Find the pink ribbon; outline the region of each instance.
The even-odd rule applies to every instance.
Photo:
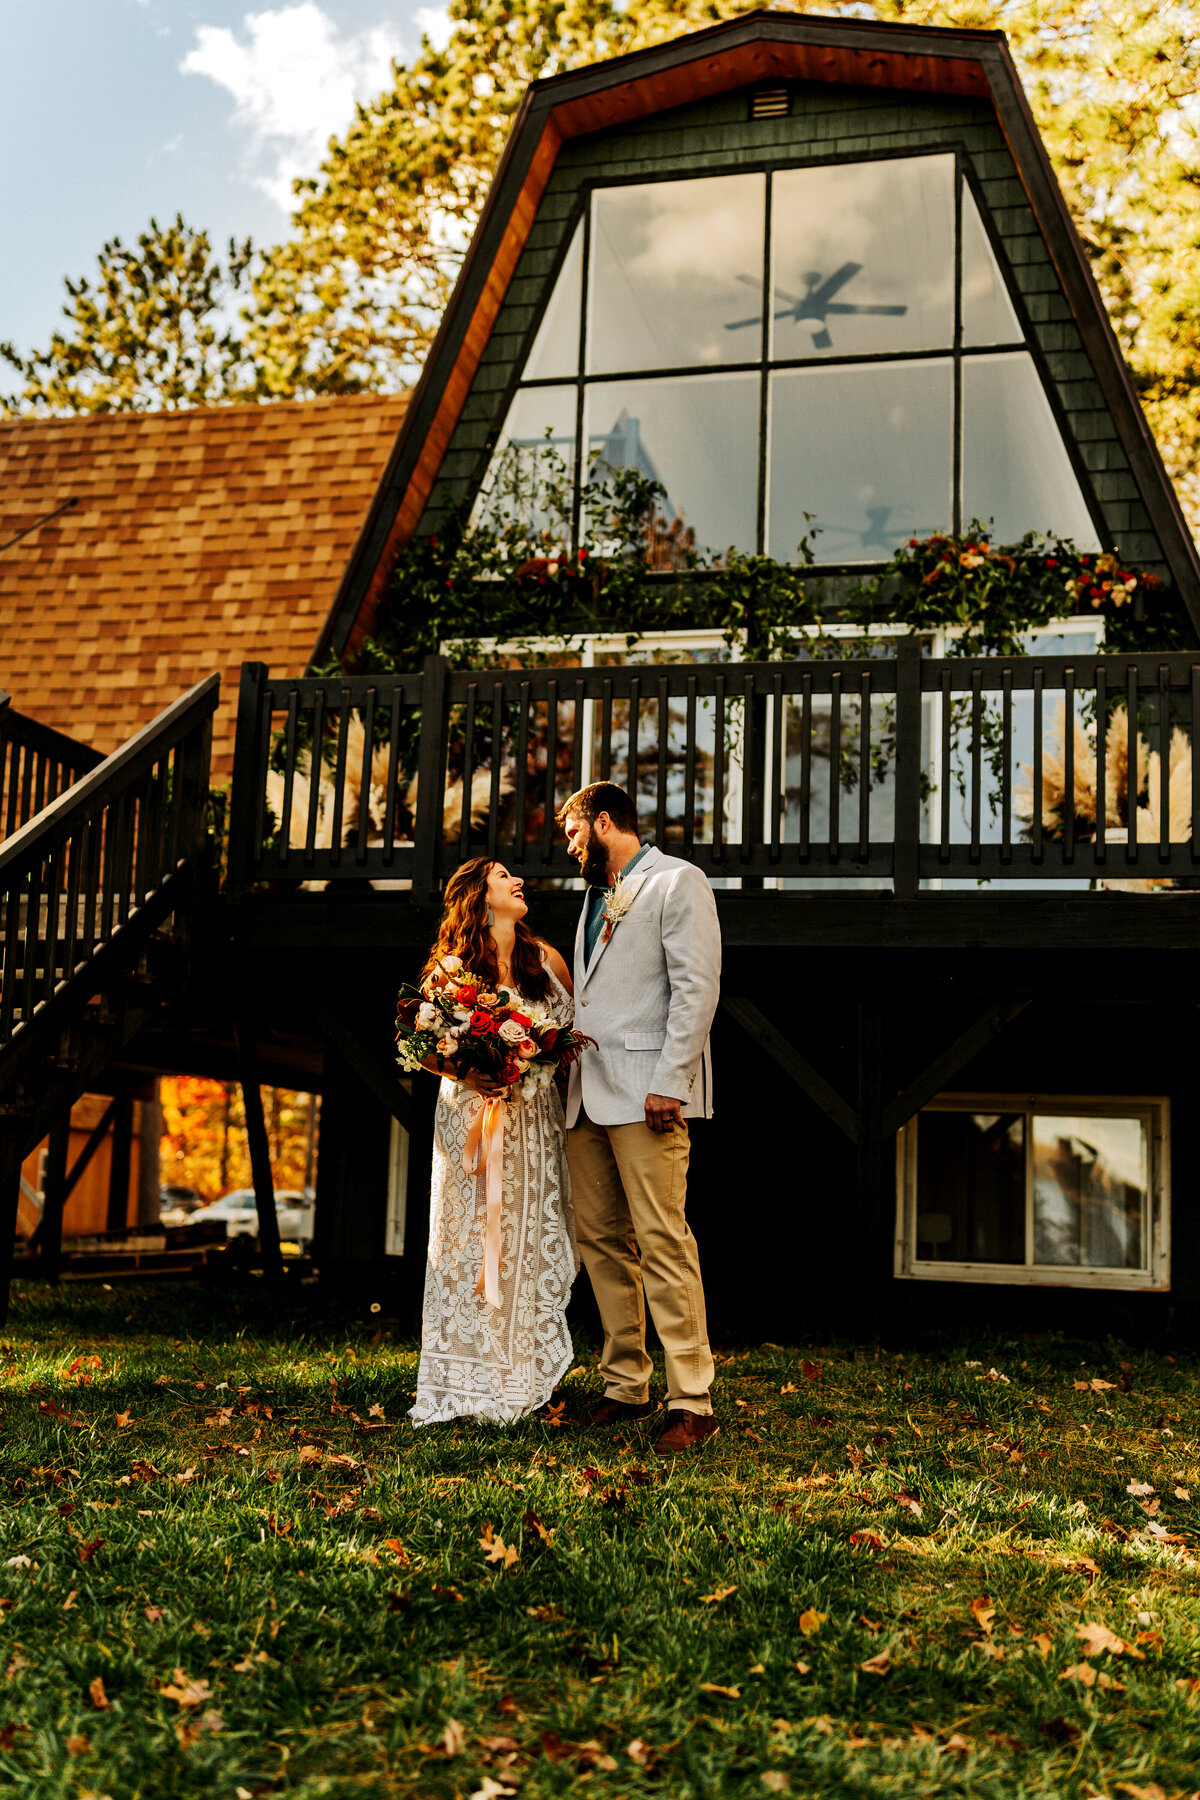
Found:
[[[494,1307],[500,1307],[499,1271],[503,1191],[503,1147],[505,1102],[500,1099],[488,1099],[484,1103],[470,1129],[463,1152],[463,1167],[466,1174],[476,1176],[486,1164],[486,1202],[484,1259],[475,1293],[484,1297],[486,1302]]]

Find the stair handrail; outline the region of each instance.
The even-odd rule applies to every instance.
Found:
[[[0,845],[0,919],[3,968],[0,977],[0,1071],[35,1022],[41,1028],[95,990],[98,975],[112,965],[124,966],[173,911],[205,844],[212,720],[219,698],[219,675],[213,674],[200,682]]]
[[[125,783],[152,768],[167,748],[188,735],[192,727],[215,713],[219,698],[220,675],[214,672],[161,712],[119,749],[112,753],[0,845],[0,889],[7,885],[8,878],[35,845],[40,854],[65,842],[77,820],[106,802]]]

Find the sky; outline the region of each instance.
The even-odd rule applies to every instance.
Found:
[[[222,0],[0,0],[0,167],[0,337],[23,351],[44,348],[61,318],[65,278],[93,274],[101,245],[116,235],[132,244],[152,216],[165,223],[178,212],[222,247],[232,235],[272,244],[287,234],[291,177],[316,171],[328,138],[350,124],[356,101],[371,99],[389,83],[391,58],[413,56],[423,33],[444,34],[444,9],[410,0],[302,0],[256,6]]]

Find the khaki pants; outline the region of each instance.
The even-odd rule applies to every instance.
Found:
[[[714,1368],[707,1338],[705,1304],[696,1242],[684,1216],[690,1143],[686,1124],[659,1135],[642,1122],[598,1127],[584,1113],[566,1135],[579,1249],[593,1286],[605,1334],[601,1365],[606,1397],[634,1404],[645,1403],[652,1364],[645,1347],[645,1303],[648,1298],[651,1315],[665,1352],[669,1408],[710,1414],[709,1390]]]

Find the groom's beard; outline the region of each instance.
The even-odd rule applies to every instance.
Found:
[[[580,866],[582,877],[588,885],[607,888],[609,884],[608,877],[608,858],[606,849],[598,839],[590,836]]]

